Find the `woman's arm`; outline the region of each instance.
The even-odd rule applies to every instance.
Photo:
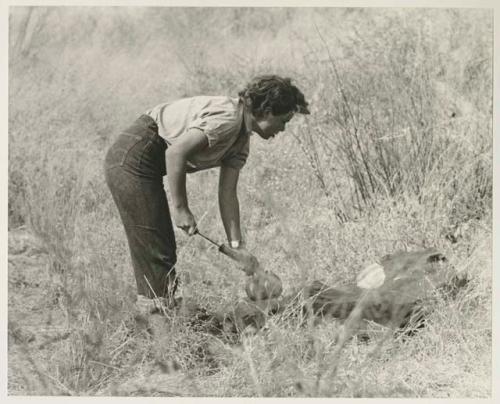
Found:
[[[196,227],[196,222],[193,215],[189,209],[186,188],[186,162],[189,156],[196,152],[201,150],[208,145],[208,139],[201,130],[195,129],[191,129],[184,134],[173,144],[168,147],[165,154],[166,160],[167,177],[172,201],[172,216],[176,225],[190,235],[194,234]]]
[[[219,206],[221,217],[229,243],[234,242],[241,242],[242,240],[240,225],[240,219],[239,204],[237,194],[237,187],[239,175],[239,170],[234,168],[222,165],[220,169],[219,186]]]
[[[219,204],[221,216],[229,243],[230,248],[238,248],[238,261],[244,266],[244,270],[248,275],[252,275],[258,270],[260,270],[260,265],[256,257],[247,251],[246,247],[242,239],[240,227],[239,204],[237,196],[237,186],[239,175],[239,170],[225,165],[221,166],[219,182]]]

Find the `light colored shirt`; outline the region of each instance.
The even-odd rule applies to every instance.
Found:
[[[244,106],[243,102],[236,98],[221,96],[196,96],[158,105],[145,112],[157,122],[159,135],[165,140],[168,146],[174,144],[176,140],[190,129],[195,128],[203,131],[208,140],[208,147],[190,156],[187,162],[187,172],[192,172],[223,165],[238,169],[242,168],[246,161],[249,153],[249,137],[251,133],[251,116]]]

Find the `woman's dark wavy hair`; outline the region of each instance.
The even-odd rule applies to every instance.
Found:
[[[271,112],[275,115],[279,115],[286,114],[292,111],[304,114],[310,114],[308,107],[308,102],[306,102],[304,95],[296,86],[291,84],[291,79],[282,77],[275,75],[262,75],[254,78],[247,84],[245,88],[238,93],[240,97],[244,99],[247,105],[251,103],[251,109],[254,116],[261,116],[266,112]]]

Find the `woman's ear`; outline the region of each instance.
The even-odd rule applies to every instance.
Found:
[[[267,119],[271,114],[272,116],[272,110],[268,109],[267,109],[265,110],[264,110],[262,114],[262,118]]]

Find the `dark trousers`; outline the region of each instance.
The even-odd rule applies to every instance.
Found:
[[[118,138],[108,151],[105,160],[105,177],[124,226],[130,250],[138,294],[150,297],[163,297],[172,298],[178,283],[175,272],[176,254],[176,245],[173,227],[163,183],[163,177],[166,173],[165,154],[167,146],[165,142],[158,134],[158,128],[153,119],[143,114],[128,128],[120,134]]]

